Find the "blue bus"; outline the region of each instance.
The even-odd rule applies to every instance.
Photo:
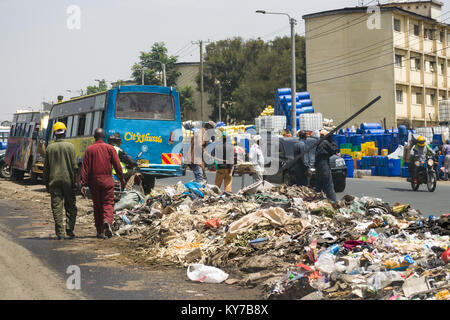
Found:
[[[67,101],[60,101],[51,108],[46,140],[49,144],[54,138],[52,131],[53,123],[62,122],[67,126],[66,140],[74,144],[77,156],[77,163],[81,165],[85,149],[94,142],[93,134],[95,129],[100,127],[105,129],[105,143],[110,135],[119,133],[122,140],[122,149],[139,164],[139,170],[142,174],[144,191],[148,193],[154,185],[157,178],[181,176],[185,174],[182,161],[182,133],[179,96],[175,88],[169,87],[133,85],[129,86],[117,86],[110,90],[90,95],[73,98]]]

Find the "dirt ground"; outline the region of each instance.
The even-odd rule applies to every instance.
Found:
[[[263,293],[256,289],[243,288],[235,284],[231,285],[222,284],[218,285],[208,284],[202,284],[199,294],[199,283],[191,282],[187,279],[185,267],[175,268],[153,265],[146,265],[139,257],[134,254],[136,248],[139,244],[136,235],[118,236],[105,240],[95,238],[96,233],[94,221],[92,201],[77,195],[77,204],[78,212],[75,230],[76,238],[72,240],[64,242],[64,246],[58,250],[66,251],[75,254],[88,252],[96,257],[84,265],[104,267],[119,268],[126,266],[138,267],[146,272],[151,273],[151,277],[156,282],[152,284],[136,281],[128,282],[124,285],[105,287],[105,289],[126,291],[142,289],[146,285],[153,285],[160,280],[169,276],[173,284],[161,289],[168,297],[173,290],[173,299],[228,299],[232,300],[241,299],[262,299]],[[31,223],[20,226],[20,238],[34,238],[47,239],[52,242],[55,238],[54,223],[50,205],[50,195],[45,191],[45,187],[40,184],[33,185],[28,181],[16,182],[0,179],[0,200],[6,201],[8,205],[16,208],[22,212],[27,212],[27,218],[30,218]],[[30,267],[40,269],[39,260],[28,253],[21,255],[30,258],[26,261],[9,261],[9,265],[5,264],[7,268],[14,269],[14,265],[24,263]],[[0,260],[10,256],[18,245],[10,241],[7,246],[0,255]],[[16,296],[20,299],[34,298],[34,296],[24,296],[20,298],[21,293],[19,289]],[[66,296],[62,295],[62,299],[79,299],[83,297]],[[41,295],[41,299],[53,299],[48,295]],[[27,283],[28,279],[17,279],[18,282]],[[8,293],[7,299],[14,299],[15,296]]]

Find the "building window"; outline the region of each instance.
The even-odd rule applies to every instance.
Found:
[[[445,34],[442,30],[440,33],[440,42],[443,43],[444,43]]]
[[[419,25],[414,24],[414,34],[415,36],[419,36],[420,34]]]
[[[415,58],[414,61],[415,68],[413,69],[416,71],[420,71],[421,69],[421,62],[420,58]]]
[[[432,105],[432,107],[435,103],[435,94],[430,94],[430,98],[429,105]]]
[[[396,90],[396,102],[401,103],[403,102],[403,91],[401,90]]]
[[[420,92],[416,92],[415,96],[416,98],[416,104],[421,104],[423,103],[422,98],[422,94]]]
[[[441,63],[440,66],[440,74],[443,75],[444,73],[445,68],[444,67],[444,63]]]
[[[401,30],[400,24],[400,20],[398,19],[394,19],[394,30],[398,32],[402,31]]]
[[[396,53],[395,58],[395,66],[400,68],[404,65],[402,63],[403,61],[403,56],[401,55],[397,55]]]
[[[433,72],[432,73],[436,72],[436,63],[432,61],[429,61],[429,72]]]

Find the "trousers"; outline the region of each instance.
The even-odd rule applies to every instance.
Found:
[[[327,160],[316,162],[315,165],[317,176],[317,186],[316,190],[319,192],[323,191],[326,195],[328,199],[332,201],[336,201],[336,195],[335,191],[331,171],[328,158]]]
[[[63,214],[63,206],[66,213],[66,232],[73,232],[76,222],[77,211],[75,194],[73,190],[73,185],[65,183],[60,183],[53,185],[49,188],[51,199],[51,206],[54,219],[55,223],[55,232],[57,236],[65,236]]]
[[[198,183],[202,183],[203,180],[207,181],[206,176],[206,174],[201,165],[196,164],[192,164],[192,168],[195,180],[194,181]]]
[[[295,167],[295,171],[296,185],[299,186],[309,186],[310,182],[310,178],[306,175],[306,172],[308,168],[306,166],[297,164]]]
[[[232,175],[231,170],[227,169],[217,169],[216,174],[215,181],[215,185],[219,187],[220,188],[222,184],[223,181],[224,183],[226,193],[227,192],[232,192]]]
[[[89,186],[91,190],[91,195],[93,202],[94,208],[94,212],[95,226],[98,234],[104,232],[104,228],[103,226],[104,222],[111,224],[113,223],[114,207],[114,182],[111,176],[110,179],[104,178],[99,178],[95,183],[91,183]]]

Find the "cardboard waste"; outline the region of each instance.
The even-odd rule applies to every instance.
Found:
[[[414,299],[449,300],[450,278],[450,266],[448,262],[450,238],[449,214],[439,217],[425,216],[407,204],[397,203],[392,206],[378,198],[346,196],[334,203],[330,203],[323,194],[306,187],[275,186],[263,181],[247,187],[235,194],[220,191],[216,186],[191,182],[187,184],[180,183],[166,187],[158,186],[146,197],[135,198],[134,206],[115,211],[113,230],[119,236],[133,235],[132,240],[135,244],[134,257],[146,263],[162,266],[177,266],[187,268],[189,277],[195,281],[203,281],[208,271],[218,276],[212,282],[222,282],[260,288],[267,299],[316,299],[325,300],[348,299],[410,300]],[[207,272],[200,276],[200,270]]]

